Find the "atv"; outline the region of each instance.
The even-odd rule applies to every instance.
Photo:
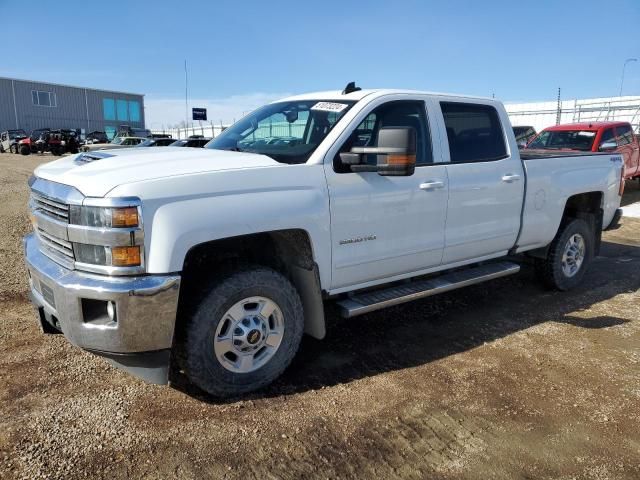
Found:
[[[7,151],[11,153],[18,153],[18,145],[21,140],[27,137],[27,135],[25,131],[21,129],[17,129],[13,130],[8,130],[0,133],[0,153],[3,153]]]
[[[79,144],[77,138],[77,131],[66,129],[54,130],[46,129],[34,130],[30,137],[20,142],[20,153],[27,156],[31,153],[39,153],[50,152],[54,155],[59,156],[65,153],[78,153],[79,149]]]
[[[36,153],[39,151],[37,142],[45,135],[50,131],[49,127],[41,129],[33,130],[29,136],[23,139],[18,142],[18,148],[19,152],[23,155],[28,155],[32,153]]]

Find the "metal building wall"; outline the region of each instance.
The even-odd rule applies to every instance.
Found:
[[[124,124],[143,129],[145,124],[144,111],[144,95],[112,91],[107,91],[40,82],[4,78],[0,78],[0,130],[20,128],[28,131],[40,128],[77,128],[84,129],[87,133],[95,130],[104,131],[107,126],[116,127]],[[103,98],[118,100],[137,101],[139,105],[139,112],[140,120],[136,122],[125,120],[105,120],[103,108]],[[42,91],[55,93],[56,99],[56,107],[34,105],[32,98],[32,91]]]
[[[11,129],[17,128],[16,125],[16,121],[13,98],[12,86],[12,82],[10,79],[0,78],[0,130]]]

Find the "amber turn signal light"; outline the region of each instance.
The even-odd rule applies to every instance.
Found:
[[[116,208],[112,210],[112,227],[134,227],[138,226],[139,222],[138,215],[138,209],[135,207],[128,207],[124,208]]]
[[[416,156],[414,155],[390,154],[387,157],[387,164],[390,165],[403,165],[403,166],[415,164],[416,160]]]
[[[128,246],[126,247],[114,247],[111,249],[112,259],[112,265],[125,267],[132,266],[139,266],[141,262],[140,246]]]

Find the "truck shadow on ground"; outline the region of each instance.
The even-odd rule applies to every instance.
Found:
[[[627,180],[625,184],[625,189],[624,194],[621,201],[621,206],[624,207],[630,205],[634,203],[640,202],[640,181],[634,180]]]
[[[327,337],[320,341],[305,337],[298,354],[288,369],[274,384],[263,390],[241,398],[246,400],[292,394],[345,383],[386,372],[423,365],[470,349],[545,322],[557,322],[587,329],[610,328],[627,323],[629,319],[616,316],[617,310],[610,310],[611,316],[581,317],[575,314],[621,294],[635,292],[640,286],[640,248],[621,244],[603,242],[601,255],[593,262],[582,286],[571,292],[552,292],[544,289],[537,280],[532,267],[525,264],[520,274],[346,320],[339,317],[333,307],[327,306]],[[222,404],[179,376],[171,382],[175,388],[201,401]]]

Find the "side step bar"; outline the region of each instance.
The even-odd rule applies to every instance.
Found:
[[[416,281],[383,289],[355,294],[346,299],[337,302],[341,309],[341,315],[345,318],[350,318],[384,308],[427,297],[457,289],[490,280],[518,273],[520,269],[520,265],[510,262],[504,261],[479,266],[444,274],[434,278]]]

